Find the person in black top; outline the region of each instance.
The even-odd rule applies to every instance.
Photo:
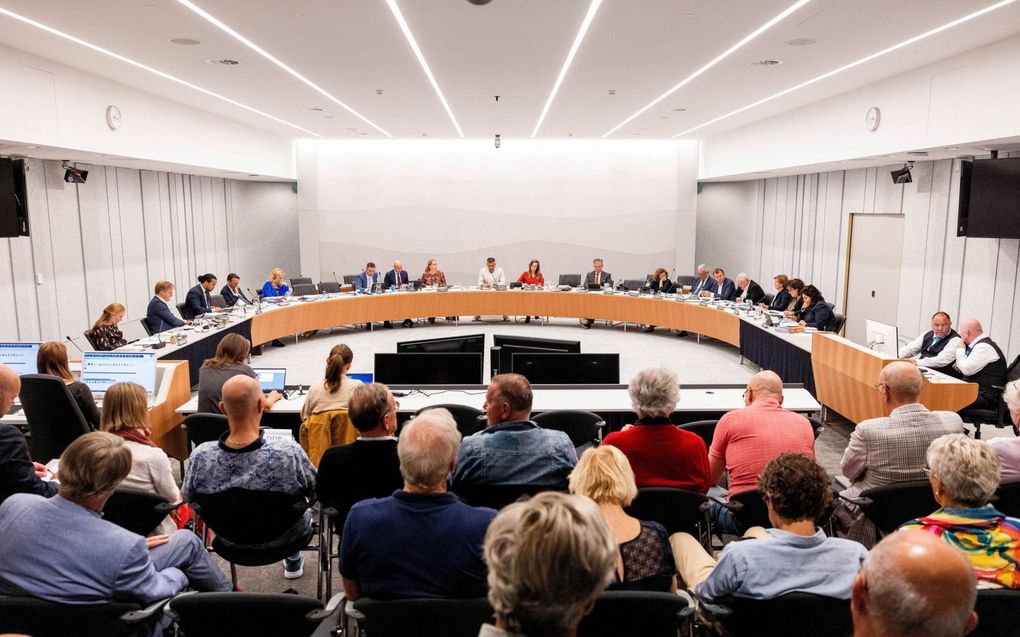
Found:
[[[797,278],[788,280],[787,289],[789,296],[789,304],[784,311],[787,318],[795,318],[801,310],[803,305],[803,300],[801,296],[801,292],[805,287],[804,282]]]
[[[239,284],[239,275],[232,272],[227,275],[226,285],[221,289],[220,294],[223,298],[225,303],[228,307],[232,307],[240,301],[251,306],[252,301],[245,295]]]
[[[209,272],[198,277],[198,284],[188,291],[185,300],[185,308],[192,318],[215,311],[222,308],[213,308],[211,300],[211,291],[214,289],[217,282],[217,277]]]
[[[359,438],[351,444],[330,448],[320,458],[317,477],[317,497],[323,507],[332,507],[338,511],[334,527],[342,530],[349,510],[354,504],[365,499],[388,496],[404,485],[400,470],[395,433],[397,428],[397,403],[387,386],[379,382],[358,387],[352,392],[347,406],[352,423],[359,432]]]
[[[835,318],[831,309],[826,303],[819,290],[814,285],[806,285],[801,292],[802,306],[798,314],[799,322],[802,326],[815,328],[820,331],[831,331],[835,324]]]
[[[47,472],[44,466],[31,460],[24,434],[16,427],[0,423],[0,505],[8,496],[18,493],[31,493],[50,498],[57,493],[58,484],[41,479]],[[0,417],[6,414],[13,404],[20,391],[21,383],[17,374],[6,365],[0,364]]]
[[[764,291],[759,284],[749,278],[747,274],[742,272],[738,274],[735,280],[737,288],[735,300],[739,302],[747,302],[755,305],[764,299],[765,295]]]
[[[675,291],[675,284],[670,280],[668,272],[663,268],[658,268],[652,275],[651,279],[648,286],[653,294],[667,294]],[[644,328],[644,332],[652,332],[656,325],[649,325]]]
[[[772,300],[767,309],[776,311],[785,312],[792,302],[790,294],[787,290],[787,286],[790,281],[786,274],[779,274],[774,277],[773,282],[776,292]]]
[[[61,342],[46,342],[41,345],[37,355],[37,366],[39,374],[46,374],[58,377],[65,382],[70,393],[77,404],[90,430],[98,430],[100,426],[101,414],[96,405],[90,388],[80,381],[75,380],[69,368],[67,351],[65,345]]]

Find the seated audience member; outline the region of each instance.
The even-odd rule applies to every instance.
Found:
[[[1000,484],[1020,482],[1020,437],[997,437],[989,439],[988,443],[1000,458],[1002,469]],[[1010,414],[1015,430],[1020,429],[1020,381],[1014,381],[1006,385],[1003,397]]]
[[[807,456],[795,453],[784,453],[769,462],[758,480],[773,528],[752,527],[746,535],[757,539],[727,543],[717,563],[691,534],[677,533],[670,538],[679,573],[686,585],[701,597],[712,600],[729,595],[757,599],[770,599],[794,592],[809,593],[837,599],[850,599],[852,585],[867,551],[860,543],[840,538],[829,538],[815,523],[824,513],[832,497],[825,470]]]
[[[603,444],[618,447],[627,458],[633,470],[638,487],[664,486],[682,488],[705,493],[710,486],[711,475],[705,443],[700,436],[677,427],[670,421],[670,416],[675,409],[679,394],[678,380],[675,373],[665,368],[650,368],[640,371],[631,379],[628,389],[633,409],[638,415],[638,421],[604,437]]]
[[[538,487],[565,488],[569,474],[577,462],[575,447],[565,432],[541,428],[530,420],[533,395],[530,383],[524,376],[517,374],[500,374],[492,378],[488,387],[484,407],[488,423],[486,429],[464,439],[461,444],[451,481],[452,489],[491,486],[514,485],[529,485]]]
[[[97,351],[112,351],[127,344],[118,325],[124,318],[126,313],[125,307],[118,303],[112,303],[107,306],[91,328],[92,334],[91,339]]]
[[[999,484],[1001,464],[997,455],[986,442],[969,438],[963,434],[950,434],[935,440],[927,451],[929,478],[935,499],[941,508],[931,514],[904,524],[901,529],[920,529],[940,537],[949,544],[961,550],[970,562],[977,578],[979,587],[1020,589],[1020,519],[1006,516],[988,503]]]
[[[420,413],[403,428],[397,446],[403,488],[388,497],[361,501],[351,508],[341,537],[339,567],[346,596],[354,601],[363,596],[375,599],[422,598],[474,598],[484,595],[486,571],[482,556],[482,547],[487,527],[495,516],[495,510],[468,506],[446,490],[447,476],[453,468],[461,436],[450,413],[442,408]]]
[[[302,420],[307,419],[311,414],[326,411],[348,408],[348,402],[353,391],[364,384],[360,380],[350,379],[347,375],[353,361],[353,352],[346,344],[338,344],[332,347],[326,360],[325,376],[323,380],[311,386],[308,391],[301,413]]]
[[[377,284],[381,284],[381,279],[379,274],[376,269],[374,262],[367,262],[363,271],[356,276],[355,281],[355,292],[372,292],[373,287]]]
[[[960,334],[961,338],[956,351],[955,369],[960,373],[962,380],[979,384],[978,398],[965,409],[998,409],[1001,389],[1007,382],[1007,366],[1006,357],[998,346],[983,331],[983,327],[978,320],[971,318],[962,320]]]
[[[960,336],[951,326],[951,319],[947,313],[940,311],[931,316],[931,330],[921,335],[900,349],[899,354],[901,358],[907,358],[916,357],[918,365],[954,376],[959,376],[959,372],[952,366],[956,359],[957,349],[960,342]]]
[[[974,609],[977,594],[974,576],[967,562],[960,553],[932,536],[918,531],[901,531],[887,537],[869,553],[853,585],[851,601],[855,637],[962,637],[973,630],[979,621]]]
[[[864,490],[902,482],[924,479],[925,455],[931,442],[946,434],[964,432],[963,423],[959,415],[953,412],[931,411],[919,403],[922,386],[922,376],[916,365],[906,362],[894,362],[884,367],[879,374],[877,388],[884,411],[890,415],[860,422],[852,432],[841,462],[841,473],[853,482],[841,495],[857,498]],[[848,538],[856,540],[870,548],[877,540],[875,527],[857,506],[840,498],[834,512],[835,521]]]
[[[14,493],[27,493],[50,497],[56,494],[58,485],[54,482],[43,480],[49,473],[42,464],[33,462],[30,457],[25,436],[18,428],[7,424],[0,424],[0,504]],[[20,392],[21,382],[17,374],[9,367],[0,362],[0,418],[7,414]]]
[[[593,270],[587,273],[583,282],[583,287],[587,288],[590,286],[599,286],[613,288],[613,282],[612,275],[608,272],[604,270],[604,263],[602,258],[595,258],[593,261]],[[588,318],[580,319],[581,324],[585,329],[589,329],[594,323],[594,319]]]
[[[290,289],[284,280],[285,276],[285,272],[280,268],[274,268],[271,272],[269,278],[264,284],[262,288],[262,298],[282,297],[286,296],[290,293]]]
[[[675,284],[669,279],[669,272],[662,268],[658,268],[653,273],[648,283],[648,289],[654,294],[667,294],[675,291]],[[655,330],[655,325],[648,324],[644,329],[645,332],[651,332]]]
[[[315,494],[315,472],[305,453],[295,441],[276,437],[264,438],[260,428],[261,415],[266,409],[266,398],[255,379],[244,375],[229,378],[223,385],[220,407],[227,417],[229,429],[218,441],[202,443],[192,452],[182,488],[184,500],[192,503],[197,495],[218,493],[236,488],[304,496],[312,499]],[[311,510],[306,510],[304,514],[278,541],[281,546],[309,533],[311,529]],[[300,577],[303,573],[302,559],[299,552],[285,560],[285,578],[292,579]]]
[[[232,272],[227,275],[226,285],[221,289],[220,294],[223,298],[225,303],[228,307],[233,307],[239,302],[250,305],[254,302],[246,296],[240,286],[240,280],[238,274]]]
[[[206,359],[199,371],[198,396],[197,410],[201,413],[220,413],[221,390],[227,380],[238,375],[256,378],[256,373],[245,361],[248,357],[250,350],[250,342],[238,333],[230,333],[223,337],[217,346],[214,358]],[[265,396],[266,410],[270,409],[281,397],[278,391],[273,391]]]
[[[117,435],[125,440],[125,445],[131,453],[131,469],[120,485],[121,488],[154,493],[165,498],[170,502],[180,502],[180,492],[174,480],[170,461],[166,453],[154,444],[150,437],[147,393],[141,385],[121,381],[110,386],[105,394],[103,402],[102,430]],[[153,534],[171,534],[178,527],[171,516],[167,516]]]
[[[718,484],[724,469],[729,471],[728,493],[732,495],[756,487],[758,482],[757,477],[772,459],[783,453],[790,452],[814,457],[814,436],[811,424],[804,416],[782,409],[783,389],[781,378],[772,371],[761,371],[750,379],[744,396],[745,408],[727,413],[718,422],[708,454],[711,473],[711,484]],[[729,533],[740,532],[731,511],[718,503],[713,502],[712,513],[717,528]]]
[[[393,262],[393,269],[385,274],[383,281],[383,289],[406,289],[409,284],[409,279],[408,274],[404,269],[401,261],[397,260]],[[409,318],[405,318],[402,323],[403,327],[414,328],[414,322]],[[388,320],[384,322],[384,328],[390,329],[393,325]]]
[[[796,318],[802,306],[803,302],[800,295],[805,286],[802,280],[796,278],[790,279],[786,289],[789,295],[789,303],[784,312],[788,318]]]
[[[190,323],[191,322],[174,315],[170,304],[174,291],[174,284],[168,281],[160,281],[155,284],[153,297],[148,304],[145,320],[151,333],[155,334],[161,332]]]
[[[216,276],[210,273],[206,273],[198,277],[198,284],[194,286],[186,293],[185,306],[187,310],[194,318],[212,312],[221,308],[214,308],[212,304],[211,295],[212,291],[215,287],[218,280]]]
[[[717,284],[714,279],[710,277],[710,272],[706,264],[701,264],[697,266],[693,284],[689,293],[694,296],[704,296],[703,292],[715,292]]]
[[[186,531],[144,538],[103,519],[101,512],[107,501],[131,469],[131,454],[123,439],[105,432],[89,432],[72,442],[60,458],[60,495],[49,499],[29,494],[12,494],[0,508],[0,594],[32,597],[65,604],[96,604],[113,601],[135,601],[146,604],[175,595],[189,587],[202,591],[230,591],[231,583],[213,562],[196,534]]]
[[[57,377],[64,381],[71,395],[90,429],[95,431],[100,425],[101,417],[90,388],[84,383],[75,379],[70,370],[66,346],[62,342],[56,341],[42,343],[37,354],[37,363],[38,373]]]
[[[787,286],[790,281],[786,274],[777,274],[773,280],[773,284],[776,291],[771,302],[768,307],[769,310],[782,312],[787,310],[791,303],[791,298],[790,294],[787,290]]]
[[[662,524],[652,521],[642,521],[628,515],[624,510],[637,496],[637,489],[629,462],[620,450],[611,446],[606,445],[584,451],[570,478],[570,493],[589,497],[598,505],[618,544],[620,557],[616,569],[615,580],[609,588],[619,590],[676,591],[674,574],[675,565],[666,530]]]
[[[742,272],[737,275],[736,280],[736,295],[735,300],[739,302],[747,302],[753,304],[758,304],[764,299],[765,293],[759,284],[749,278],[747,274]]]
[[[402,485],[397,449],[397,403],[385,384],[373,383],[369,385],[359,384],[352,392],[348,408],[351,421],[360,434],[352,444],[331,447],[322,456],[319,463],[317,479],[317,496],[322,505],[337,509],[336,528],[341,531],[351,506],[363,500],[387,496]]]
[[[528,269],[519,276],[517,281],[524,285],[535,286],[541,288],[545,286],[544,276],[541,272],[540,260],[536,259],[529,260]],[[528,315],[525,320],[526,324],[530,322],[532,316]],[[536,320],[541,317],[535,316]]]
[[[495,625],[484,624],[478,637],[515,637],[519,636],[566,637],[575,635],[578,624],[592,608],[597,598],[612,580],[618,557],[615,539],[595,504],[587,498],[547,492],[504,508],[490,525],[485,537],[484,556],[488,569],[489,601],[495,612]]]
[[[819,291],[812,285],[806,285],[801,292],[801,308],[798,314],[799,324],[806,327],[814,328],[820,331],[832,331],[835,326],[835,317],[832,310],[827,304]]]
[[[722,300],[732,301],[736,294],[736,287],[733,281],[725,276],[725,271],[721,268],[716,268],[713,272],[713,277],[716,283],[716,288],[714,292],[716,298]]]

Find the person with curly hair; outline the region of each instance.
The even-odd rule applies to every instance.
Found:
[[[758,539],[730,543],[725,546],[717,563],[692,535],[677,532],[670,539],[679,572],[686,586],[702,598],[712,600],[729,595],[757,599],[772,599],[794,591],[841,599],[850,599],[853,582],[868,552],[860,543],[840,538],[829,538],[815,523],[824,513],[832,498],[826,471],[806,455],[785,452],[768,463],[758,480],[773,528],[751,527],[744,536]]]

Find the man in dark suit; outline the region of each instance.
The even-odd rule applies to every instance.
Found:
[[[383,287],[386,289],[394,288],[398,290],[409,283],[408,273],[404,270],[401,261],[397,260],[393,262],[393,269],[385,274],[383,281]],[[409,318],[405,318],[401,324],[405,327],[413,327],[415,323]],[[384,328],[392,328],[390,321],[384,321]]]
[[[174,315],[170,309],[169,303],[173,296],[174,284],[168,281],[160,281],[155,284],[154,292],[155,296],[149,301],[145,320],[150,330],[153,334],[191,323]]]
[[[595,258],[593,261],[593,270],[586,274],[583,286],[586,288],[593,285],[611,288],[613,287],[612,275],[603,269],[604,264],[602,258]],[[589,329],[595,320],[590,318],[580,319],[581,324],[585,329]]]
[[[47,497],[57,494],[57,484],[40,479],[48,473],[44,466],[33,462],[30,458],[25,437],[16,427],[0,423],[0,505],[8,496],[18,493],[30,493]],[[21,383],[17,374],[7,366],[0,363],[0,417],[6,414],[13,404],[20,391]]]
[[[693,296],[700,296],[704,292],[712,292],[715,288],[715,281],[710,276],[710,272],[706,264],[699,264],[696,269],[696,274],[690,292]]]
[[[246,304],[252,304],[252,302],[244,293],[239,284],[239,276],[235,273],[229,273],[226,285],[221,289],[220,293],[223,298],[225,303],[228,307],[232,307],[240,301]]]
[[[725,276],[725,271],[721,268],[716,268],[713,272],[713,277],[715,281],[716,285],[713,291],[717,299],[732,301],[736,294],[736,287],[733,281]]]
[[[746,273],[739,273],[736,278],[736,287],[737,285],[736,299],[741,302],[747,301],[753,305],[762,301],[765,297],[765,293],[761,286],[749,278]]]
[[[185,312],[190,315],[185,318],[194,318],[212,312],[222,308],[214,308],[212,304],[211,293],[217,282],[217,277],[209,272],[198,277],[198,284],[189,290],[186,296],[185,303]]]

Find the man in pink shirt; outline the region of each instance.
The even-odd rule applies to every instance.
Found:
[[[744,396],[745,408],[725,414],[718,422],[709,451],[711,484],[717,484],[725,468],[729,472],[728,493],[733,494],[756,488],[758,475],[771,460],[785,452],[800,453],[814,459],[814,438],[812,426],[805,417],[782,408],[783,396],[783,384],[779,376],[771,371],[761,371],[749,380]],[[719,531],[730,533],[742,533],[745,529],[738,529],[731,511],[718,503],[712,503],[712,517]]]

